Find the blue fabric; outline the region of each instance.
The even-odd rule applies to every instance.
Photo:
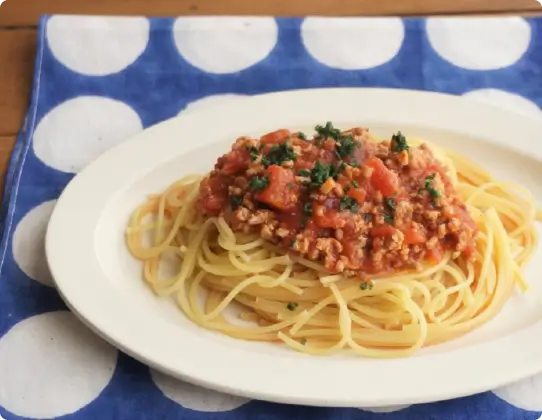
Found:
[[[150,39],[145,51],[127,68],[117,73],[101,76],[88,76],[71,70],[55,58],[46,39],[46,23],[49,17],[43,17],[40,23],[38,49],[32,98],[25,125],[18,138],[8,171],[2,210],[2,239],[0,253],[0,337],[5,335],[20,322],[35,315],[67,309],[55,290],[32,279],[21,270],[13,256],[12,239],[16,226],[29,211],[41,203],[57,198],[74,174],[53,169],[40,160],[31,146],[33,130],[48,112],[65,101],[83,95],[95,95],[113,98],[129,105],[140,117],[144,128],[174,116],[191,102],[210,95],[233,93],[249,95],[284,90],[323,87],[352,86],[406,88],[461,94],[475,89],[493,88],[517,93],[537,104],[542,105],[542,85],[540,77],[542,58],[542,20],[527,19],[533,35],[528,50],[515,64],[494,70],[480,71],[465,69],[451,63],[436,53],[426,37],[424,19],[404,19],[406,35],[399,53],[382,65],[364,70],[340,70],[322,64],[309,54],[300,37],[301,19],[278,19],[278,42],[267,57],[245,70],[228,74],[213,74],[202,71],[180,55],[175,47],[171,33],[174,20],[169,18],[150,19]],[[57,417],[68,420],[206,419],[229,420],[322,420],[465,420],[469,419],[532,420],[541,418],[541,413],[524,410],[506,402],[491,392],[444,402],[416,405],[391,413],[375,413],[354,408],[316,408],[251,401],[233,410],[215,413],[185,408],[165,396],[154,383],[147,367],[120,353],[112,378],[95,399],[73,413]],[[9,402],[0,407],[0,415],[9,420],[30,418],[8,412]],[[14,378],[1,377],[6,389]]]

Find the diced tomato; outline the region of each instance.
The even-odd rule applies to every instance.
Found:
[[[295,209],[298,192],[298,188],[294,181],[295,176],[292,171],[277,165],[271,165],[268,169],[268,175],[269,184],[265,189],[255,195],[255,198],[259,201],[263,202],[283,211]]]
[[[260,139],[261,142],[265,144],[276,144],[281,142],[287,139],[291,134],[291,132],[287,129],[279,129],[279,130],[263,135]]]
[[[200,198],[197,204],[198,210],[205,214],[215,216],[219,214],[221,209],[224,207],[228,197],[228,187],[224,178],[218,176],[203,179],[200,188]]]
[[[315,205],[313,211],[315,221],[318,226],[324,228],[340,228],[345,227],[346,221],[340,214],[338,210],[330,208],[320,205]],[[323,214],[320,215],[320,209],[322,209]]]
[[[398,187],[398,179],[396,174],[387,168],[381,160],[375,157],[368,159],[364,164],[374,169],[371,178],[371,183],[375,189],[378,189],[384,196],[389,197],[393,196],[396,192]]]
[[[348,191],[347,195],[352,198],[353,198],[360,204],[362,204],[365,200],[367,194],[365,190],[357,188],[352,188]]]
[[[470,258],[474,252],[475,249],[474,244],[468,244],[464,250],[463,253],[466,258]]]
[[[202,203],[205,209],[210,211],[213,212],[217,211],[221,209],[225,201],[225,197],[224,197],[217,195],[209,195],[203,199]]]
[[[303,218],[303,214],[302,209],[298,209],[292,212],[284,213],[280,214],[280,219],[281,225],[279,226],[289,230],[294,230],[298,229],[301,225]]]
[[[370,233],[372,237],[381,236],[391,236],[396,233],[397,229],[395,227],[387,225],[381,225],[383,226],[379,226],[372,228]]]
[[[400,229],[404,235],[404,243],[408,245],[420,244],[425,242],[427,239],[424,231],[420,229],[411,226]]]
[[[329,151],[334,152],[336,148],[336,144],[335,140],[329,139],[328,139],[323,142],[322,147],[325,150]]]
[[[232,151],[225,156],[225,162],[222,168],[223,173],[227,175],[234,175],[240,171],[248,168],[250,160],[249,152],[244,148],[239,148]]]
[[[426,257],[429,262],[434,265],[441,261],[443,256],[443,249],[442,247],[439,243],[436,247],[426,252]]]

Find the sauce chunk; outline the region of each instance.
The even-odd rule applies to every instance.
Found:
[[[219,158],[212,172],[201,183],[196,207],[206,216],[222,216],[234,230],[249,233],[258,233],[265,239],[305,258],[322,262],[329,272],[357,275],[419,268],[422,262],[438,263],[446,252],[452,252],[454,257],[472,257],[477,227],[448,177],[446,169],[425,145],[411,147],[400,132],[381,142],[373,141],[367,129],[358,127],[342,132],[329,123],[316,127],[316,135],[309,139],[304,134],[282,129],[267,134],[258,139],[246,137],[238,138],[230,152]]]

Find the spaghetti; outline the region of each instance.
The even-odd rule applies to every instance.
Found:
[[[238,193],[234,184],[223,186],[231,200],[213,208],[204,192],[210,181],[232,162],[220,157],[214,171],[207,176],[189,175],[175,182],[161,194],[151,196],[133,214],[126,229],[127,244],[132,254],[143,263],[143,278],[157,295],[174,298],[186,316],[199,325],[240,339],[260,341],[281,341],[293,349],[310,354],[327,354],[344,349],[369,357],[400,357],[410,355],[422,347],[450,340],[478,327],[497,314],[510,296],[515,286],[524,291],[529,289],[521,272],[536,248],[537,238],[534,228],[537,212],[531,193],[521,186],[497,181],[488,173],[464,157],[400,135],[379,143],[361,128],[339,133],[328,123],[326,131],[321,126],[306,154],[288,155],[305,135],[278,130],[267,147],[264,137],[258,141],[243,138],[235,144],[249,144],[244,150],[251,155],[248,166],[264,163],[263,174],[268,174],[267,185],[257,173],[251,175],[264,183],[251,194],[272,213],[284,212],[284,200],[271,206],[265,194],[273,185],[272,162],[265,163],[283,145],[286,161],[279,166],[287,168],[309,153],[318,141],[321,150],[332,144],[338,149],[328,148],[346,167],[341,174],[328,174],[319,185],[308,171],[320,165],[311,154],[312,164],[294,180],[307,188],[296,190],[294,195],[312,200],[310,221],[302,219],[282,237],[275,221],[275,236],[270,238],[262,233],[266,226],[235,222],[231,197]],[[350,184],[359,185],[366,180],[364,197],[343,192],[335,212],[348,218],[364,214],[365,204],[372,200],[372,220],[365,220],[368,234],[360,235],[363,252],[347,253],[347,227],[318,225],[317,202],[330,179],[339,185],[347,177]],[[410,179],[398,180],[392,204],[373,183],[375,171],[364,170],[371,160],[378,158],[382,144],[388,148],[386,156],[379,158],[391,172],[401,174],[414,167],[417,155],[427,157]],[[468,209],[456,231],[439,234],[438,220],[433,224],[431,211],[440,208],[439,219],[449,210],[457,217],[462,208]],[[310,254],[316,249],[317,238],[309,236],[311,226],[318,226],[317,235],[343,239],[341,252]],[[402,220],[399,212],[401,199],[415,209]],[[245,167],[235,169],[231,179],[251,172]],[[411,235],[412,226],[423,232],[421,242]],[[297,243],[312,238],[306,253]],[[176,266],[171,276],[162,275],[164,267]],[[231,306],[242,323],[238,322],[226,313]],[[384,217],[393,206],[395,210],[393,221]],[[382,245],[384,259],[377,257],[378,244]],[[417,218],[416,208],[430,219]],[[356,143],[363,149],[363,155],[356,155]],[[393,158],[403,167],[394,170]],[[344,138],[354,140],[354,146],[344,142]],[[439,173],[427,175],[427,167]],[[400,239],[399,245],[392,240],[393,234]],[[327,159],[321,152],[316,158]]]

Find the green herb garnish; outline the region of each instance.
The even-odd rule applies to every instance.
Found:
[[[365,281],[363,281],[362,283],[361,281],[360,288],[362,290],[367,290],[369,288],[369,284]]]
[[[398,133],[393,135],[391,141],[391,150],[394,152],[400,152],[404,150],[409,150],[409,147],[406,141],[406,139],[404,135],[399,131]]]
[[[260,177],[258,176],[254,176],[256,177],[251,178],[249,182],[249,188],[253,190],[261,190],[267,187],[269,183],[269,182],[268,178],[264,176]]]
[[[300,341],[301,346],[302,345],[306,345],[307,341],[307,340],[306,338],[302,338]]]
[[[290,247],[294,247],[296,243],[296,240],[292,240],[290,244]]]
[[[248,146],[245,148],[249,151],[250,155],[250,159],[254,162],[259,157],[260,153],[260,152],[256,147],[252,146]]]
[[[285,142],[278,144],[271,147],[269,152],[262,160],[262,164],[266,167],[273,165],[280,165],[284,162],[289,160],[294,161],[297,159],[297,155],[294,152],[291,146],[290,146]]]
[[[230,204],[233,210],[237,209],[243,202],[243,196],[230,196]]]
[[[437,173],[433,173],[433,174],[427,176],[424,180],[424,186],[418,190],[418,194],[422,194],[424,190],[427,191],[431,199],[431,203],[433,206],[437,206],[436,199],[441,197],[441,195],[439,191],[435,189],[432,185],[432,183]]]
[[[308,217],[312,216],[313,212],[313,208],[311,203],[305,203],[304,208],[303,206],[303,211],[304,215]]]
[[[337,179],[340,173],[342,173],[346,167],[346,163],[342,162],[337,166],[332,164],[326,165],[321,163],[321,161],[317,161],[310,173],[311,185],[314,188],[318,188],[329,178]],[[301,174],[301,170],[299,173]]]
[[[358,168],[360,166],[356,159],[352,160],[351,160],[349,164],[351,167]]]
[[[305,169],[301,169],[300,171],[299,169],[298,175],[304,177],[309,177],[311,175],[311,171]]]
[[[317,125],[315,128],[315,130],[319,136],[326,138],[330,137],[336,140],[339,140],[341,133],[339,129],[334,128],[332,122],[327,122],[325,126]]]
[[[306,133],[300,132],[298,134],[298,138],[299,138],[306,141],[307,139],[306,135],[304,134]]]
[[[355,180],[353,181],[352,182],[352,183],[355,188],[359,188],[359,183]]]
[[[306,202],[303,208],[303,216],[301,222],[301,227],[305,227],[309,219],[313,214],[313,208],[311,203],[310,202]]]
[[[330,173],[329,166],[323,164],[318,160],[313,168],[310,173],[311,183],[312,187],[318,188],[330,177]]]
[[[294,302],[289,302],[287,305],[287,309],[291,311],[293,311],[298,307],[298,303]]]
[[[339,210],[341,211],[345,210],[349,210],[350,212],[354,213],[358,212],[359,208],[359,206],[357,202],[354,198],[343,196],[340,201]]]
[[[393,223],[394,217],[394,213],[396,209],[396,205],[395,198],[393,197],[386,197],[388,198],[384,198],[384,204],[385,208],[390,212],[388,213],[384,213],[384,220],[389,224]]]
[[[348,193],[349,189],[350,191],[350,186],[346,185],[348,186],[345,186],[343,190],[345,192],[343,193]]]
[[[364,220],[369,223],[373,221],[374,219],[374,215],[371,213],[364,213],[363,216]]]
[[[395,212],[396,208],[396,204],[395,199],[394,197],[387,197],[389,198],[384,198],[384,203],[388,210],[392,211],[390,212]]]
[[[355,144],[353,137],[350,135],[337,139],[338,143],[336,146],[335,152],[339,159],[344,158],[351,156],[354,150]]]
[[[384,212],[383,216],[386,223],[391,224],[393,223],[394,218],[393,214],[385,213]]]

